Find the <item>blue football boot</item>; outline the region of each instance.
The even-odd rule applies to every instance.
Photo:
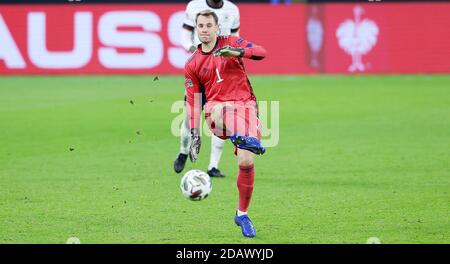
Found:
[[[231,142],[238,148],[250,151],[258,155],[260,155],[264,154],[266,150],[265,149],[257,138],[248,136],[241,136],[237,134],[234,134],[230,136],[230,138]]]
[[[248,215],[244,215],[240,216],[235,215],[235,218],[234,218],[236,225],[240,226],[242,231],[243,236],[246,237],[251,238],[255,236],[256,234],[256,232],[253,225],[251,220],[249,219]]]

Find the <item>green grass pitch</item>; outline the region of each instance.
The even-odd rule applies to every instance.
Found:
[[[365,243],[369,237],[378,237],[382,243],[450,243],[450,76],[383,76],[250,76],[258,100],[280,102],[280,142],[256,160],[255,188],[250,213],[258,233],[254,239],[244,239],[233,220],[237,197],[236,179],[237,167],[231,143],[226,143],[220,168],[228,176],[223,179],[213,179],[213,191],[205,201],[193,202],[184,198],[179,188],[180,175],[173,172],[173,161],[179,149],[179,140],[170,133],[170,124],[177,114],[170,111],[173,102],[183,98],[183,78],[179,76],[161,76],[155,82],[152,76],[76,77],[0,77],[0,243],[65,243],[68,237],[79,237],[82,243]],[[204,136],[198,163],[188,163],[185,171],[196,168],[206,170],[210,152],[210,139]]]

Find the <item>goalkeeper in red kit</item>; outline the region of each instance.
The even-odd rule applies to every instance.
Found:
[[[201,143],[199,130],[201,107],[201,90],[206,96],[206,103],[204,107],[205,118],[211,131],[217,136],[223,139],[229,138],[235,147],[239,170],[237,181],[239,196],[238,206],[234,220],[237,225],[241,227],[243,237],[253,237],[257,234],[247,213],[253,191],[254,181],[254,156],[264,154],[265,150],[260,141],[261,136],[255,95],[244,68],[243,58],[258,60],[264,59],[266,53],[265,49],[236,36],[218,36],[218,17],[213,11],[205,10],[196,15],[196,28],[198,36],[201,42],[195,51],[187,61],[185,67],[185,84],[187,99],[187,112],[191,133],[191,144],[189,154],[191,160],[195,161],[200,150]]]

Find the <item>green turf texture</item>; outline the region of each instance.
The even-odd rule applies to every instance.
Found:
[[[172,103],[183,98],[183,78],[179,76],[160,76],[158,81],[153,76],[75,77],[0,77],[0,243],[65,243],[68,237],[76,236],[84,243],[363,243],[370,237],[378,237],[382,243],[450,243],[450,76],[371,76],[250,76],[258,100],[280,102],[280,140],[278,146],[268,149],[266,154],[256,159],[255,189],[249,213],[258,232],[254,239],[245,239],[233,221],[237,200],[236,176],[238,169],[231,142],[226,142],[220,168],[228,176],[223,179],[213,179],[213,191],[206,200],[195,202],[184,199],[179,188],[180,175],[173,172],[173,161],[179,149],[179,139],[171,135],[170,124],[178,114],[170,111]],[[188,162],[187,169],[206,169],[210,152],[210,139],[205,135],[198,163]]]

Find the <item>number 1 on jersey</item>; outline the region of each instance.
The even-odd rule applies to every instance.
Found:
[[[217,83],[219,83],[223,81],[223,80],[220,76],[218,68],[216,68],[216,73],[218,77]]]

